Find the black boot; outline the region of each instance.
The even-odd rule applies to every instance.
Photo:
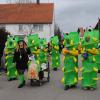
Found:
[[[76,85],[71,85],[70,88],[76,88]]]
[[[24,82],[17,87],[20,88],[21,88],[25,86],[25,81],[22,81]]]
[[[57,68],[52,69],[55,71],[57,71]]]
[[[64,90],[68,90],[69,88],[69,86],[67,84],[64,88]]]
[[[98,70],[98,73],[100,73],[100,70]]]

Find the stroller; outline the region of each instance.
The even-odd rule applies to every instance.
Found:
[[[36,86],[41,86],[43,83],[51,81],[50,80],[50,71],[49,62],[45,63],[39,64],[39,62],[37,62],[34,58],[34,56],[30,56],[32,57],[29,57],[30,62],[28,70],[28,79],[30,80],[30,84],[31,86],[38,85]]]

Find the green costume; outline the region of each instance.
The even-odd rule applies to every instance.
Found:
[[[32,34],[27,36],[28,40],[28,46],[30,49],[32,54],[34,54],[35,60],[39,60],[39,51],[40,41],[38,35],[39,34]]]
[[[40,55],[39,53],[40,57],[40,63],[43,64],[41,63],[46,63],[47,61],[47,54],[48,52],[46,39],[42,38],[41,40],[40,38]]]
[[[16,45],[17,42],[15,41],[13,36],[8,36],[6,44],[6,51],[5,49],[6,57],[6,62],[7,72],[7,76],[8,80],[12,80],[17,78],[17,71],[14,63],[13,62],[13,56]]]
[[[99,41],[98,37],[99,38],[98,34],[99,35],[97,31],[93,30],[91,31],[86,31],[83,38],[82,43],[82,69],[81,67],[82,75],[82,79],[81,77],[82,81],[82,88],[85,89],[96,89],[97,85],[97,78],[98,80],[97,75],[98,70],[96,62],[96,57],[95,59],[97,52],[98,54],[98,50],[96,49]]]
[[[64,71],[64,76],[62,80],[63,84],[64,82],[65,90],[66,90],[72,87],[75,87],[78,81],[78,52],[77,48],[78,50],[79,35],[77,32],[72,32],[67,35],[65,33],[64,38],[64,40],[63,45],[64,43],[64,48],[62,52],[64,55],[63,62],[64,60],[64,67],[62,69],[63,73]]]
[[[96,56],[96,62],[98,69],[99,74],[100,72],[100,46],[98,49],[98,54]]]
[[[32,34],[27,36],[28,42],[28,46],[30,49],[32,54],[34,55],[35,61],[37,63],[38,67],[38,71],[40,71],[41,70],[40,65],[40,40],[38,36],[38,34]],[[30,63],[31,63],[30,61],[29,65],[30,67]]]
[[[97,47],[98,49],[98,54],[96,56],[96,62],[97,64],[99,74],[100,72],[100,43],[99,43]],[[95,31],[97,35],[98,33],[99,35],[99,31]],[[99,41],[100,42],[100,38]]]
[[[60,67],[60,59],[59,46],[59,40],[57,36],[55,36],[51,38],[51,44],[52,48],[51,52],[52,58],[52,68],[55,70],[59,69],[57,68]]]

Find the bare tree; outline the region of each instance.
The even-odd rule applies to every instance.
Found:
[[[60,41],[61,41],[62,37],[61,35],[62,33],[59,26],[56,24],[55,25],[54,30],[54,34],[56,37],[57,35]]]
[[[37,1],[35,0],[7,0],[7,3],[35,3]]]

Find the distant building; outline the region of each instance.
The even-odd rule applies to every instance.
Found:
[[[93,28],[95,29],[99,29],[100,27],[100,20],[99,18],[98,22],[97,22],[95,27]]]
[[[79,27],[81,28],[78,28],[78,34],[79,32],[81,39],[84,35],[85,31],[83,27]]]
[[[54,4],[52,3],[30,3],[26,4],[0,4],[0,27],[5,27],[7,31],[11,32],[12,34],[19,35],[36,34],[38,34],[40,38],[47,38],[48,42],[50,38],[50,37],[54,35]]]

